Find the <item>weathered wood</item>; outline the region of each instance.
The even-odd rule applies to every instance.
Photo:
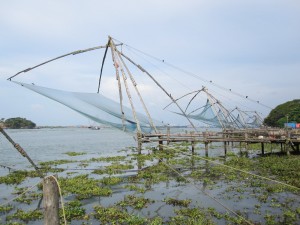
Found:
[[[226,155],[230,142],[235,143],[240,143],[240,150],[242,148],[242,144],[244,143],[245,149],[248,153],[249,144],[254,144],[258,143],[263,144],[267,143],[274,144],[280,144],[281,151],[285,152],[287,151],[286,142],[293,143],[293,150],[297,151],[296,147],[300,144],[300,135],[295,130],[290,139],[286,139],[284,135],[287,131],[277,130],[278,135],[274,136],[275,131],[272,132],[270,136],[268,136],[269,131],[264,129],[249,129],[245,130],[241,130],[220,132],[205,131],[200,133],[190,132],[185,131],[184,133],[170,133],[167,129],[167,133],[151,134],[143,134],[142,142],[148,143],[151,142],[158,142],[161,150],[162,148],[163,142],[169,143],[174,142],[188,142],[192,144],[201,143],[218,143],[223,142]]]
[[[208,142],[205,142],[205,156],[208,157]]]
[[[195,148],[195,142],[193,141],[192,140],[191,145],[192,154],[194,154]]]
[[[43,188],[44,216],[44,224],[47,225],[59,225],[59,192],[57,184],[54,178],[50,176],[43,179]]]
[[[264,148],[264,143],[261,143],[261,147],[262,155],[266,154],[265,153]]]
[[[142,148],[142,134],[138,132],[137,134],[137,138],[138,146],[137,145],[138,154],[141,154]]]

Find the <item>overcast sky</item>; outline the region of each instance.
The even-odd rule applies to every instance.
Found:
[[[6,80],[9,77],[20,71],[57,56],[77,50],[107,44],[108,35],[132,47],[123,46],[122,50],[143,65],[174,97],[179,97],[185,93],[206,86],[214,95],[230,108],[237,106],[246,110],[256,110],[266,116],[270,109],[286,101],[300,98],[299,90],[300,80],[300,2],[296,0],[243,0],[202,0],[155,0],[147,1],[129,0],[125,1],[111,0],[66,1],[62,0],[41,1],[33,0],[21,1],[11,0],[1,2],[0,13],[0,118],[7,118],[20,116],[31,120],[40,125],[74,125],[92,123],[88,119],[53,101]],[[18,75],[14,80],[70,91],[96,92],[100,68],[104,50],[96,51],[69,57],[27,73]],[[160,120],[169,120],[167,112],[159,113],[169,101],[166,95],[149,79],[143,74],[133,69],[140,89],[152,113]],[[101,94],[111,98],[116,98],[118,92],[110,55],[108,55],[104,70]],[[245,98],[230,94],[229,89],[236,93],[262,103],[268,107],[248,101]],[[149,58],[130,47],[135,48],[158,58],[161,62]],[[169,63],[191,73],[189,74],[168,66]]]

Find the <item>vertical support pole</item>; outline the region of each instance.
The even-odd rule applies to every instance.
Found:
[[[170,141],[170,127],[168,124],[167,129],[167,145],[169,145]]]
[[[245,147],[246,153],[248,156],[248,134],[246,129],[245,134]]]
[[[205,142],[205,156],[208,157],[208,142]]]
[[[286,146],[286,153],[289,157],[290,153],[290,146],[291,134],[289,130],[287,130],[287,139],[285,144]]]
[[[224,131],[223,133],[223,137],[224,143],[223,141],[224,145],[224,154],[226,157],[227,153],[227,143],[229,143],[227,140],[227,136],[225,132],[227,131]]]
[[[283,151],[283,143],[280,143],[280,147],[282,153]]]
[[[48,177],[43,179],[43,188],[44,208],[44,224],[47,225],[59,225],[59,192],[57,184],[54,178],[52,177]]]
[[[141,154],[142,148],[142,134],[139,132],[137,132],[137,133],[138,147],[137,145],[138,154]]]
[[[159,146],[159,150],[162,151],[163,149],[163,141],[162,140],[159,140]],[[159,139],[162,137],[160,136],[158,136]]]
[[[192,153],[193,154],[194,154],[195,148],[195,142],[193,141],[191,141]]]
[[[266,154],[265,153],[264,148],[264,144],[265,143],[261,142],[261,147],[262,155]]]
[[[192,131],[190,132],[192,140],[191,142],[192,154],[194,154],[195,148],[195,142],[194,138],[195,140],[194,136],[194,132]]]

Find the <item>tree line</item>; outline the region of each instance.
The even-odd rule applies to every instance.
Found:
[[[35,123],[31,121],[26,119],[26,118],[17,117],[15,118],[10,118],[5,120],[4,118],[1,119],[0,124],[1,125],[6,128],[17,129],[31,129],[36,127],[36,125]]]

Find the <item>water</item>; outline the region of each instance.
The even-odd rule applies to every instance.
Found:
[[[115,129],[105,128],[98,130],[93,130],[85,128],[58,128],[50,129],[19,130],[5,130],[16,143],[20,144],[37,165],[40,162],[62,159],[71,160],[87,160],[93,158],[110,156],[125,155],[129,153],[125,151],[128,147],[137,146],[132,134],[119,131]],[[270,202],[264,203],[259,202],[257,198],[253,197],[254,189],[249,189],[245,188],[244,196],[236,191],[231,192],[225,191],[229,187],[235,187],[243,184],[218,182],[214,189],[205,189],[204,185],[201,180],[197,186],[185,183],[182,185],[172,180],[155,184],[144,194],[145,198],[149,198],[156,201],[148,207],[140,211],[132,211],[136,214],[149,218],[160,216],[166,220],[171,216],[175,216],[174,207],[166,204],[162,200],[168,197],[179,199],[193,199],[191,207],[201,208],[214,207],[220,212],[225,213],[224,208],[219,205],[201,191],[204,190],[234,210],[247,210],[248,217],[257,221],[264,221],[263,217],[264,213],[268,211],[275,215],[282,214],[283,209],[273,207]],[[9,171],[7,167],[14,169],[29,169],[30,163],[0,134],[0,176],[8,175]],[[109,197],[97,197],[81,201],[88,212],[92,212],[95,205],[100,204],[104,206],[110,206],[122,200],[125,195],[135,194],[134,192],[124,188],[124,183],[113,187],[113,195]],[[15,191],[15,186],[11,185],[0,184],[0,205],[16,196],[13,192]],[[299,196],[289,193],[270,194],[269,199],[274,198],[283,203],[288,199],[295,199],[295,202],[289,203],[295,208],[299,202]],[[217,145],[215,144],[209,147],[209,156],[222,156],[224,152],[222,144]],[[71,168],[79,168],[78,162],[58,165],[59,168],[68,168],[68,170],[59,174],[60,177],[68,175],[66,173],[72,171]],[[38,200],[29,205],[16,202],[12,203],[17,207],[27,210],[32,210],[38,207]],[[106,166],[107,162],[90,162],[87,169],[92,169],[89,171],[76,171],[76,173],[91,173],[91,170],[102,166]],[[28,187],[38,182],[39,178],[31,178],[25,180],[19,187]],[[205,155],[203,143],[196,146],[196,153],[203,156]],[[65,152],[84,152],[84,155],[72,156],[68,156]],[[255,213],[254,206],[259,204],[261,208],[261,214]],[[170,130],[175,133],[179,132],[184,133],[185,129],[180,128]],[[90,176],[100,180],[102,175],[91,174]],[[74,196],[70,195],[65,197],[65,201],[73,200]],[[228,151],[239,152],[240,148],[229,148]],[[131,176],[136,174],[136,172],[129,172],[121,176]],[[216,224],[226,224],[225,220],[216,220]],[[0,215],[0,223],[5,220],[5,214]],[[40,224],[41,221],[32,222],[31,220],[30,224]],[[73,221],[72,224],[82,224],[78,221]],[[96,225],[98,221],[93,221]]]
[[[10,129],[5,131],[16,143],[20,144],[35,163],[46,161],[61,159],[75,159],[65,154],[67,152],[83,152],[87,153],[83,157],[87,159],[97,156],[114,156],[118,154],[118,151],[131,146],[136,146],[136,143],[133,137],[133,134],[121,132],[115,129],[105,128],[98,130],[93,130],[85,128],[47,128],[43,129],[32,129],[16,130]],[[26,158],[22,157],[18,151],[7,141],[3,135],[0,135],[0,165],[11,167],[17,169],[24,169],[30,165]]]

